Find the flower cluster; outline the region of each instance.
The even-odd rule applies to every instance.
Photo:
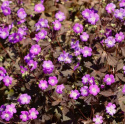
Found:
[[[20,119],[24,122],[29,120],[30,119],[36,119],[38,114],[40,113],[34,108],[32,108],[28,111],[21,111]]]
[[[58,58],[58,61],[61,62],[67,63],[71,63],[72,59],[72,55],[68,55],[70,54],[65,52],[63,54],[62,52]]]
[[[96,23],[99,19],[99,15],[92,10],[88,9],[84,9],[86,10],[82,11],[82,15],[86,20],[87,18],[87,21],[93,25],[97,24]]]

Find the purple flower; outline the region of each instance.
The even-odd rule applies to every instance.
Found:
[[[86,75],[82,77],[82,83],[84,84],[88,84],[90,76],[91,75],[87,74]]]
[[[17,111],[14,104],[10,104],[12,105],[7,105],[5,111],[7,111],[11,113],[12,115],[17,112]]]
[[[89,83],[90,85],[94,85],[95,84],[95,80],[94,77],[90,77],[92,78],[89,78]]]
[[[120,32],[116,34],[115,37],[116,41],[118,42],[122,42],[124,40],[124,36],[123,32]]]
[[[71,43],[71,47],[72,49],[79,48],[80,44],[79,46],[79,41],[78,39],[75,43],[73,39],[72,39]]]
[[[28,120],[29,120],[29,116],[28,118],[29,114],[28,111],[21,111],[20,119],[24,122]]]
[[[114,12],[114,11],[116,7],[116,5],[112,3],[108,3],[110,4],[107,4],[106,8],[105,8],[108,13],[110,13]]]
[[[61,29],[61,23],[57,20],[56,19],[53,23],[54,25],[53,29],[58,31],[59,30]]]
[[[61,85],[58,85],[56,89],[56,92],[60,94],[62,94],[63,90],[65,87],[62,83]]]
[[[125,95],[125,86],[124,84],[122,91],[122,93],[124,93]]]
[[[49,76],[48,83],[53,86],[57,84],[58,82],[58,81],[56,76],[51,76],[50,78]]]
[[[81,36],[80,34],[80,37],[81,41],[85,41],[84,42],[88,41],[89,37],[89,35],[85,32],[83,32]]]
[[[9,35],[9,42],[12,43],[16,43],[22,40],[23,36],[22,36],[18,33],[11,33],[13,34]]]
[[[11,14],[11,10],[10,7],[6,7],[8,6],[4,7],[1,7],[3,14],[6,16]]]
[[[81,54],[81,49],[79,48],[74,49],[75,51],[74,50],[75,56],[77,56]]]
[[[9,7],[10,1],[3,1],[1,8],[2,6],[2,8],[7,7]]]
[[[41,88],[43,90],[47,89],[48,88],[47,81],[45,80],[41,80],[38,85],[40,89]]]
[[[125,18],[125,10],[121,8],[120,9],[116,9],[114,15],[117,19],[118,18],[122,20],[123,18],[124,16]]]
[[[95,118],[93,118],[93,120],[95,123],[96,124],[102,124],[103,122],[103,117],[98,115],[97,114]]]
[[[39,13],[45,10],[45,7],[41,4],[36,4],[34,10]]]
[[[9,121],[13,116],[10,112],[6,111],[3,111],[1,117],[3,119],[7,121]]]
[[[5,111],[6,106],[5,105],[1,105],[0,108],[0,117],[2,113],[4,111]]]
[[[70,97],[76,100],[76,98],[77,100],[80,95],[79,91],[77,90],[71,90]]]
[[[55,18],[59,20],[60,21],[62,21],[66,18],[63,12],[59,11],[55,14]]]
[[[105,40],[106,46],[109,47],[109,48],[114,46],[116,41],[115,40],[112,36],[110,36],[106,39]]]
[[[95,96],[100,92],[100,90],[98,86],[99,85],[91,85],[89,88],[89,93]]]
[[[38,23],[41,27],[42,28],[48,27],[48,20],[43,18],[41,18],[38,22]]]
[[[116,106],[116,105],[111,103],[107,103],[109,104],[106,106],[106,113],[107,113],[113,116],[116,112],[116,108],[115,110]]]
[[[18,29],[18,34],[20,34],[22,36],[26,35],[26,33],[25,29],[21,28]]]
[[[28,54],[24,57],[24,59],[26,62],[27,63],[34,58],[34,55]]]
[[[114,75],[110,74],[111,75],[108,74],[107,73],[103,79],[104,82],[108,85],[110,85],[115,82],[115,80]]]
[[[29,111],[29,118],[32,119],[36,119],[38,114],[40,113],[34,108],[31,108]]]
[[[107,36],[105,37],[112,36],[112,30],[110,29],[106,29],[105,35]]]
[[[120,0],[119,6],[121,7],[125,7],[125,0]]]
[[[18,99],[18,102],[21,104],[29,104],[31,99],[31,97],[27,94],[21,94]]]
[[[86,46],[82,49],[81,50],[82,55],[83,53],[83,57],[87,57],[92,55],[92,49]]]
[[[7,86],[8,86],[12,84],[12,79],[13,81],[12,77],[6,76],[3,78],[4,85]]]
[[[8,28],[3,28],[5,29],[1,29],[0,32],[0,36],[2,39],[6,39],[9,35],[9,33]]]
[[[35,24],[36,30],[37,31],[39,31],[41,29],[41,25],[38,23]]]
[[[25,74],[28,70],[28,69],[22,66],[20,66],[21,72],[23,74]]]
[[[42,67],[43,65],[43,72],[46,74],[51,74],[52,73],[54,69],[54,65],[53,65],[52,61],[48,60],[49,61],[44,61]]]
[[[88,87],[87,86],[83,86],[80,90],[82,96],[88,96],[89,92]]]
[[[18,17],[21,19],[27,18],[26,17],[27,15],[24,9],[22,8],[20,8],[17,12]]]
[[[75,67],[74,65],[74,71],[79,67],[80,63],[79,61]]]
[[[36,38],[40,39],[44,39],[47,34],[47,31],[45,30],[41,30],[37,35],[36,33]]]
[[[125,75],[125,66],[123,66],[123,69]]]
[[[73,26],[73,29],[76,34],[77,33],[81,33],[83,30],[83,26],[81,24],[77,23]]]
[[[70,55],[68,54],[70,53],[65,53],[65,52],[59,55],[61,56],[58,57],[58,61],[67,63],[71,63],[72,59],[71,61],[72,56]]]
[[[5,76],[6,72],[7,73],[4,67],[0,67],[0,76]]]
[[[82,16],[87,19],[89,18],[91,11],[92,10],[86,9],[83,11],[82,12]]]
[[[30,53],[34,55],[38,55],[41,51],[41,49],[39,45],[37,44],[33,45],[32,46],[30,49]]]
[[[33,60],[31,60],[27,63],[29,67],[31,67],[30,71],[31,70],[32,71],[37,68],[37,62]]]
[[[89,22],[93,25],[97,24],[96,23],[99,19],[99,15],[96,13],[91,13],[88,19],[88,23]]]
[[[44,2],[44,0],[41,0],[42,5]]]

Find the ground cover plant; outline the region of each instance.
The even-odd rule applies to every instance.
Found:
[[[125,0],[10,0],[12,1],[2,0],[0,3],[0,76],[0,123],[21,124],[98,124],[125,124],[125,45]]]

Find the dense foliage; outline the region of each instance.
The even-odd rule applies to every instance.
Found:
[[[10,0],[12,1],[2,0],[0,3],[1,8],[0,11],[0,107],[0,123],[6,123],[15,124],[19,123],[26,124],[69,124],[108,124],[125,123],[125,68],[124,64],[125,50],[125,0],[48,0]]]

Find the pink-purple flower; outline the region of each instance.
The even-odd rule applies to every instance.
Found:
[[[27,122],[25,121],[29,120],[29,116],[28,118],[29,114],[28,111],[21,111],[20,119],[24,122]]]
[[[38,55],[41,51],[41,47],[37,44],[33,45],[32,46],[30,49],[30,53],[34,55]]]
[[[31,95],[30,97],[29,95],[25,93],[26,94],[21,94],[18,99],[18,102],[21,104],[29,104],[31,99]]]
[[[97,24],[96,23],[99,19],[99,15],[96,13],[94,13],[92,12],[89,17],[88,19],[88,23],[89,22],[93,25]]]
[[[7,73],[4,67],[0,67],[0,76],[5,76],[6,72]]]
[[[81,87],[80,91],[82,96],[88,96],[89,92],[89,90],[87,86],[82,86],[84,87]]]
[[[31,108],[29,111],[29,118],[32,119],[36,119],[38,114],[40,113],[34,108]]]
[[[31,69],[30,70],[32,71],[37,68],[37,62],[33,60],[31,60],[27,63],[28,65]]]
[[[116,105],[111,103],[112,102],[108,103],[108,105],[106,107],[106,113],[108,113],[108,114],[113,116],[116,112]]]
[[[7,111],[11,113],[12,115],[17,112],[17,111],[14,104],[9,104],[11,105],[7,105],[5,111]]]
[[[125,0],[120,0],[119,6],[121,7],[125,7]]]
[[[118,42],[122,42],[124,40],[124,36],[123,32],[120,32],[115,35],[115,40]]]
[[[89,55],[89,58],[92,54],[92,49],[89,47],[85,46],[82,50],[81,48],[81,52],[83,56],[84,57],[88,57]]]
[[[5,39],[9,36],[9,32],[8,28],[0,28],[0,38]]]
[[[39,13],[45,10],[45,8],[43,4],[36,4],[34,10]]]
[[[70,97],[76,100],[76,98],[77,100],[80,95],[79,91],[77,90],[71,90]]]
[[[125,10],[122,8],[118,9],[116,9],[114,13],[114,15],[115,17],[120,19],[121,21],[125,16]]]
[[[18,17],[21,19],[27,18],[26,17],[27,15],[24,9],[22,8],[20,8],[17,12]]]
[[[52,73],[54,69],[54,65],[53,65],[52,61],[48,60],[49,61],[44,61],[42,67],[43,65],[43,72],[46,74],[51,74]]]
[[[11,10],[10,7],[6,6],[7,7],[1,7],[3,14],[6,16],[11,14]]]
[[[47,81],[45,80],[41,80],[38,85],[40,89],[41,88],[43,90],[47,89],[48,87]]]
[[[56,76],[51,76],[50,78],[49,76],[48,83],[53,86],[57,84],[58,82],[58,80]]]
[[[61,29],[61,25],[60,21],[56,20],[53,22],[54,27],[52,28],[57,31]]]
[[[94,124],[102,124],[103,122],[103,117],[98,115],[96,115],[94,119],[93,117],[93,121],[96,123]]]
[[[83,27],[82,24],[76,23],[73,27],[74,32],[77,33],[81,33],[83,31]]]
[[[13,114],[12,114],[8,111],[3,111],[1,115],[1,118],[7,121],[9,121],[13,116]]]
[[[124,93],[125,95],[125,84],[122,89],[122,93]]]
[[[100,92],[100,87],[99,89],[98,85],[94,84],[96,85],[91,85],[89,88],[89,93],[95,96]]]
[[[82,83],[84,84],[88,84],[90,76],[91,75],[87,74],[83,76],[82,79]]]
[[[65,87],[62,83],[61,85],[58,85],[56,89],[56,92],[60,94],[62,94],[63,90]]]
[[[48,20],[43,18],[41,18],[38,22],[38,23],[42,29],[43,28],[48,27]]]
[[[5,76],[3,79],[4,85],[6,86],[10,86],[12,83],[13,78],[8,76]]]
[[[107,4],[106,8],[105,8],[108,13],[110,13],[114,12],[114,11],[116,7],[116,5],[112,3],[108,3],[110,4]]]
[[[108,85],[110,85],[115,82],[115,80],[114,75],[110,74],[111,75],[108,74],[107,73],[103,79],[104,82]]]
[[[83,11],[82,12],[82,16],[87,19],[89,18],[91,11],[92,10],[86,9]]]
[[[59,11],[55,14],[55,18],[59,20],[60,21],[62,21],[66,18],[63,12]]]
[[[116,42],[114,37],[110,36],[106,39],[105,40],[106,46],[110,48],[111,47],[115,46],[115,44]]]
[[[41,29],[40,33],[39,31],[37,35],[36,33],[36,37],[39,41],[41,39],[45,39],[46,35],[47,35],[47,31],[43,29],[42,31]]]
[[[80,34],[80,37],[81,41],[85,41],[84,42],[88,41],[89,37],[89,35],[85,32],[83,32],[81,36]]]

